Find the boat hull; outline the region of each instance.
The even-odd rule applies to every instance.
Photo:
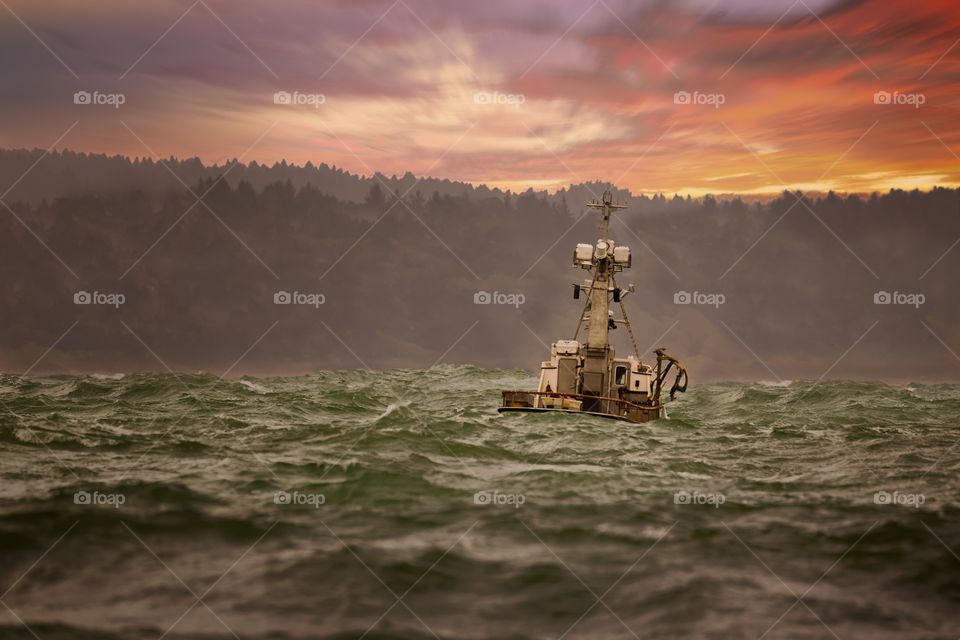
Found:
[[[663,418],[665,414],[663,404],[653,404],[647,405],[632,403],[621,399],[577,394],[563,394],[525,391],[502,391],[502,404],[497,410],[502,413],[511,412],[558,412],[590,415],[622,420],[633,423],[642,423]]]

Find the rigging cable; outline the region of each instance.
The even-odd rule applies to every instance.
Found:
[[[623,302],[622,295],[619,304],[628,332],[633,348],[634,354],[638,361],[642,361],[637,344],[627,313],[626,308]],[[611,282],[615,288],[617,286],[615,279],[611,274]]]

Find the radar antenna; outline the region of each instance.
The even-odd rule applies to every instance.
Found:
[[[623,203],[617,204],[613,203],[613,196],[611,191],[608,189],[602,193],[601,201],[590,201],[586,206],[591,208],[600,209],[603,215],[603,221],[601,226],[603,239],[608,239],[609,231],[609,222],[612,211],[618,209],[625,209],[629,206]]]

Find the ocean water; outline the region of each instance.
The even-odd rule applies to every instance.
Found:
[[[960,386],[828,381],[695,385],[668,407],[669,419],[641,425],[570,415],[496,414],[500,388],[527,388],[535,382],[528,372],[443,365],[426,371],[332,372],[300,377],[220,380],[208,375],[146,375],[59,377],[0,376],[0,638],[56,639],[519,638],[960,638]]]

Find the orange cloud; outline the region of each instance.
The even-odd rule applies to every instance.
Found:
[[[520,5],[499,1],[461,7],[431,2],[290,3],[268,10],[252,2],[208,2],[211,11],[174,1],[157,3],[147,12],[126,4],[102,0],[85,9],[96,21],[50,10],[50,3],[10,5],[46,45],[12,19],[0,27],[3,53],[23,64],[4,70],[6,133],[0,145],[32,147],[48,145],[75,120],[82,122],[58,146],[131,155],[196,156],[211,162],[246,154],[246,160],[331,163],[359,172],[420,173],[500,186],[557,188],[585,180],[612,180],[636,192],[764,194],[791,188],[850,191],[960,184],[959,73],[960,8],[953,2],[902,3],[885,0],[834,3],[752,2],[710,3],[600,3],[584,14],[583,2]],[[120,110],[73,105],[72,92],[83,89],[123,92],[128,98]],[[323,95],[322,104],[277,105],[272,96],[278,90]]]

